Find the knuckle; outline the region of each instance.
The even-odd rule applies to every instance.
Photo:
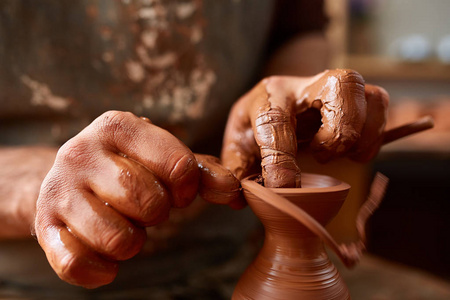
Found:
[[[72,176],[69,172],[65,172],[58,167],[54,167],[46,176],[42,183],[36,203],[36,221],[42,218],[49,219],[55,217],[61,213],[67,203],[67,201],[70,197],[72,192],[77,192],[79,187],[79,181]]]
[[[119,181],[122,183],[123,187],[126,191],[125,199],[120,200],[131,204],[128,208],[132,207],[132,211],[129,212],[135,220],[145,224],[153,221],[166,207],[170,209],[170,204],[169,197],[164,187],[153,174],[147,175],[143,175],[133,167],[121,167],[121,169]]]
[[[101,115],[94,121],[98,126],[102,128],[106,128],[117,127],[126,117],[126,113],[121,111],[115,111],[111,110],[106,112]]]
[[[170,202],[168,207],[161,208],[156,211],[154,210],[150,213],[151,212],[147,212],[145,216],[142,217],[142,219],[139,224],[143,226],[149,227],[150,226],[154,226],[165,221],[169,218],[170,206]]]
[[[285,80],[286,79],[282,77],[284,76],[273,75],[272,75],[264,77],[261,81],[261,83],[265,84],[269,82],[272,84],[276,84],[277,85],[284,82]]]
[[[263,111],[259,113],[255,121],[256,130],[255,133],[255,139],[260,147],[265,148],[275,148],[278,150],[288,152],[294,152],[295,138],[295,122],[293,116],[278,108],[273,108],[268,111]]]
[[[357,72],[355,70],[349,69],[339,69],[331,72],[331,75],[336,77],[340,83],[354,83],[364,85],[364,80],[362,76]]]
[[[158,192],[146,195],[141,198],[140,206],[139,211],[139,215],[140,221],[149,226],[155,223],[159,222],[160,219],[164,219],[168,216],[170,208],[170,202],[163,190],[160,194],[158,190]]]
[[[110,256],[117,260],[124,260],[130,258],[136,254],[137,254],[143,244],[144,240],[141,235],[130,226],[125,227],[121,230],[111,230],[103,234],[101,238],[101,242],[106,255]]]
[[[64,144],[58,151],[57,155],[56,160],[65,164],[77,165],[81,163],[85,163],[89,154],[90,154],[92,148],[88,140],[83,139],[78,137],[74,137]]]
[[[173,206],[181,208],[181,207],[185,207],[191,203],[194,199],[198,191],[198,187],[200,178],[200,171],[197,165],[197,163],[192,153],[186,153],[174,161],[176,162],[172,164],[171,171],[169,177],[169,184],[171,191],[172,198],[172,202]]]
[[[51,170],[47,175],[43,181],[40,190],[38,198],[36,204],[37,209],[37,213],[40,212],[41,207],[42,208],[46,208],[44,207],[46,206],[40,205],[47,202],[48,200],[53,198],[57,192],[59,188],[59,181],[54,179],[58,176],[55,176],[53,170]]]
[[[117,273],[117,271],[107,265],[99,266],[103,264],[97,261],[97,263],[93,257],[88,257],[78,254],[72,253],[68,253],[59,261],[55,263],[54,269],[60,278],[70,284],[92,288],[107,284],[113,280]],[[93,272],[96,276],[91,276]],[[102,276],[98,276],[100,272]]]
[[[60,260],[57,263],[56,269],[59,277],[64,280],[69,282],[74,281],[74,280],[77,276],[79,267],[78,258],[75,254],[71,253],[70,253],[66,255]]]
[[[186,153],[175,159],[174,160],[170,169],[170,173],[169,178],[170,180],[175,182],[187,177],[188,174],[197,169],[196,159],[192,153]]]
[[[99,133],[114,137],[117,133],[130,131],[129,121],[136,117],[132,113],[128,112],[116,111],[108,111],[104,113],[94,121],[94,126],[98,129]]]
[[[123,245],[129,242],[128,238],[125,234],[120,231],[116,232],[112,231],[105,234],[104,234],[102,243],[103,241],[105,248],[107,252],[114,256],[120,255],[123,250]]]
[[[258,112],[257,114],[256,121],[257,125],[273,125],[279,123],[283,124],[285,123],[289,123],[291,122],[291,118],[290,114],[286,113],[286,112],[278,108],[272,108],[269,110],[263,109]]]

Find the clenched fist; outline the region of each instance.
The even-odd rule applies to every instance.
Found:
[[[166,131],[130,113],[112,111],[103,114],[76,136],[61,147],[56,157],[55,163],[43,182],[36,208],[35,229],[37,238],[55,272],[64,280],[70,283],[91,288],[110,283],[116,276],[118,269],[118,261],[129,259],[140,251],[146,238],[145,227],[157,224],[168,218],[171,207],[186,207],[193,201],[201,184],[201,194],[207,200],[227,204],[240,195],[239,183],[235,177],[212,158],[204,155],[197,155],[198,163],[195,156],[183,143]]]

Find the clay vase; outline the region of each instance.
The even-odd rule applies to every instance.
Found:
[[[297,220],[259,198],[243,184],[245,198],[253,211],[263,224],[265,229],[265,240],[262,248],[257,256],[241,277],[234,291],[232,299],[236,300],[241,299],[296,299],[333,300],[350,299],[349,291],[335,266],[330,261],[321,238]],[[322,226],[326,225],[338,212],[344,202],[350,188],[348,184],[328,176],[312,174],[302,174],[302,188],[285,188],[269,189],[299,207]]]

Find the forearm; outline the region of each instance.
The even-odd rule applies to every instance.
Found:
[[[0,239],[13,238],[22,238],[30,236],[34,222],[35,207],[42,181],[51,167],[56,155],[57,149],[49,147],[33,147],[10,147],[0,148]]]

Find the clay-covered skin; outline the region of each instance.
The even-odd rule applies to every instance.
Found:
[[[385,125],[388,99],[387,93],[378,87],[365,84],[361,75],[352,70],[337,69],[325,71],[313,77],[297,77],[275,76],[264,79],[234,105],[230,114],[225,132],[222,159],[223,163],[240,179],[247,175],[254,164],[260,158],[265,187],[301,187],[301,170],[296,161],[297,145],[297,120],[302,120],[302,114],[309,114],[311,109],[319,110],[320,127],[316,132],[309,133],[312,138],[309,145],[316,159],[322,162],[348,155],[364,161],[370,160],[378,151],[381,144],[378,145]]]
[[[119,261],[129,259],[140,251],[146,239],[145,227],[158,224],[166,220],[172,207],[186,207],[195,199],[200,185],[207,201],[226,204],[241,196],[237,179],[227,170],[214,161],[199,155],[202,166],[198,166],[195,156],[185,145],[168,132],[154,125],[147,119],[141,119],[130,113],[111,111],[102,115],[59,149],[53,166],[43,182],[36,208],[35,229],[37,238],[55,272],[64,280],[72,284],[92,288],[110,283],[117,274]],[[221,193],[223,198],[217,197],[212,191]]]
[[[365,122],[362,130],[361,137],[354,145],[350,154],[351,159],[356,161],[367,162],[374,158],[376,156],[384,142],[384,130],[386,125],[387,115],[387,111],[389,103],[389,95],[383,88],[366,84],[365,93],[367,104],[367,111],[366,122]]]
[[[220,160],[213,156],[201,154],[195,154],[195,155],[201,174],[199,190],[199,194],[203,199],[216,204],[225,204],[233,208],[239,209],[243,200],[243,196],[240,181],[228,169],[224,168]]]

